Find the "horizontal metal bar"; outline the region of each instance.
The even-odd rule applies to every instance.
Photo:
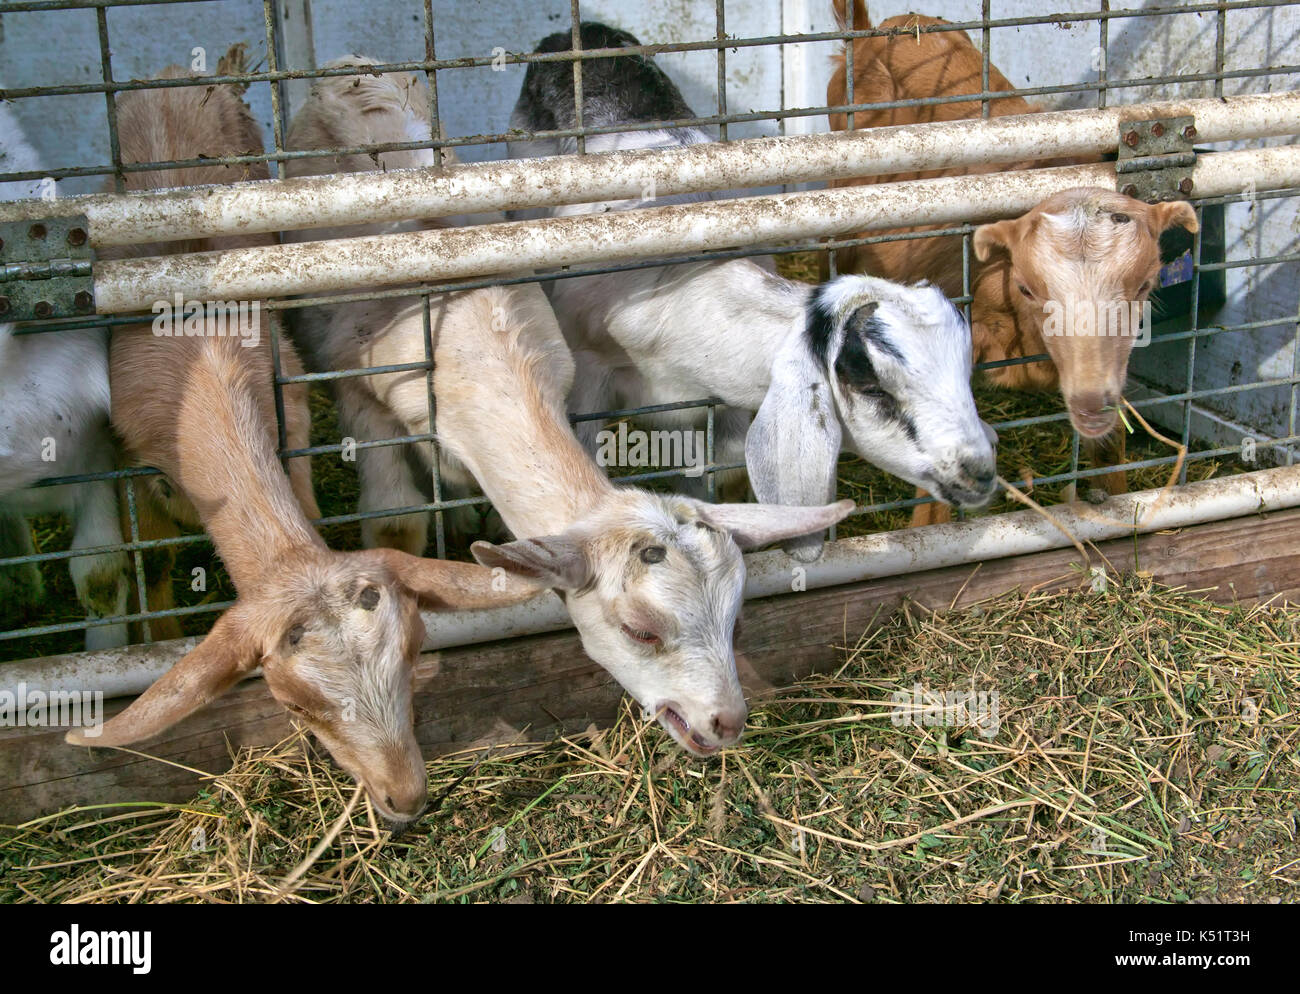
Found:
[[[864,103],[751,111],[681,119],[669,122],[636,122],[528,133],[530,139],[584,138],[596,135],[690,127],[703,128],[738,123],[780,122],[785,120],[870,110],[933,106],[951,103],[1018,97],[1057,96],[1113,89],[1149,88],[1154,86],[1292,75],[1300,74],[1300,65],[1279,66],[1106,81],[1102,84],[1066,84],[1018,88],[1008,91],[985,91],[956,95]],[[257,154],[224,156],[208,159],[176,160],[121,165],[121,172],[155,171],[217,165],[237,165],[405,150],[459,148],[521,140],[515,131],[413,141],[380,143],[317,150],[269,151]],[[55,179],[117,174],[119,168],[107,164],[88,167],[71,167],[0,174],[1,182],[32,180],[47,177]]]
[[[676,148],[453,165],[444,168],[364,172],[122,195],[96,194],[50,202],[32,201],[0,204],[0,221],[22,221],[85,214],[91,243],[96,248],[173,239],[305,229],[637,198],[650,188],[659,196],[748,188],[1014,161],[1042,156],[1092,155],[1115,147],[1117,127],[1123,120],[1194,115],[1200,142],[1211,143],[1300,134],[1300,91],[1235,97],[920,124],[824,134],[749,139]]]
[[[155,612],[139,613],[101,618],[84,618],[77,621],[52,624],[25,629],[19,629],[0,632],[0,641],[38,637],[116,624],[122,624],[165,617],[182,617],[208,613],[217,613],[234,605],[234,601],[223,602],[175,608]]]
[[[1196,158],[1195,152],[1187,152],[1142,156],[1119,160],[1115,163],[1117,174],[1122,175],[1138,172],[1175,167],[1185,167],[1194,165]]]
[[[141,259],[107,260],[96,264],[95,299],[100,313],[135,312],[181,293],[188,299],[246,300],[339,290],[360,285],[375,287],[409,284],[437,277],[476,276],[621,258],[655,258],[674,251],[697,251],[821,236],[830,224],[853,232],[1021,214],[1060,189],[1075,186],[1115,186],[1114,164],[1099,164],[958,176],[578,216],[259,247]],[[1192,176],[1197,191],[1211,196],[1238,191],[1251,182],[1258,190],[1300,185],[1300,147],[1286,146],[1201,155]]]
[[[763,110],[678,119],[670,122],[638,122],[527,133],[528,139],[559,139],[687,127],[703,128],[738,123],[778,122],[793,119],[872,110],[923,107],[978,100],[988,101],[1013,97],[1059,96],[1115,89],[1149,88],[1154,86],[1256,78],[1300,73],[1300,65],[1267,67],[1114,80],[1108,80],[1103,84],[1064,84],[1017,88],[1007,91],[984,91],[954,95],[849,104]],[[223,156],[206,159],[180,160],[125,164],[120,167],[122,172],[152,171],[218,165],[236,165],[405,150],[459,148],[521,140],[520,132],[511,131],[464,136],[432,138],[418,141],[380,143],[315,150],[267,151],[257,154]],[[88,167],[73,167],[0,174],[0,182],[19,181],[48,177],[55,179],[115,174],[119,168],[107,164]],[[191,81],[170,81],[169,85],[196,85]],[[212,77],[202,77],[202,81],[210,84]],[[334,74],[359,74],[354,71]]]
[[[1104,508],[1070,506],[1053,509],[1061,528],[1032,511],[1012,512],[933,526],[849,538],[826,544],[822,557],[805,568],[806,589],[816,589],[1066,547],[1072,535],[1082,542],[1095,542],[1296,506],[1300,503],[1300,467],[1284,467],[1189,484],[1166,496],[1156,489],[1112,497]],[[195,644],[192,639],[182,639],[157,644],[7,663],[0,670],[4,691],[21,684],[44,690],[100,690],[107,697],[141,693]],[[425,650],[566,629],[572,624],[559,598],[544,595],[515,607],[429,616]],[[745,597],[751,599],[789,592],[791,560],[784,552],[747,553]]]

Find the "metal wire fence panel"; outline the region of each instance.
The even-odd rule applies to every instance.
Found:
[[[580,156],[599,135],[699,126],[719,142],[826,131],[829,116],[845,114],[851,128],[882,109],[940,113],[945,106],[978,101],[978,118],[995,118],[997,100],[1017,95],[1048,111],[1286,91],[1300,73],[1300,5],[1277,0],[1116,5],[1100,0],[1055,0],[1049,11],[1028,0],[962,0],[920,9],[952,23],[880,28],[909,5],[872,2],[868,24],[850,3],[847,26],[836,24],[829,0],[605,4],[597,16],[637,35],[640,45],[582,51],[578,22],[598,13],[575,0],[484,5],[437,0],[387,0],[367,6],[368,25],[358,28],[352,5],[319,0],[31,0],[0,7],[0,94],[40,154],[40,164],[0,159],[0,198],[121,191],[132,172],[200,165],[268,163],[274,178],[295,160],[425,149],[435,170],[451,154],[468,163],[504,158],[506,141],[568,141]],[[1188,451],[1178,482],[1294,461],[1300,364],[1300,251],[1297,190],[1244,187],[1227,195],[1190,195],[1201,229],[1184,245],[1169,245],[1149,346],[1134,351],[1126,395],[1136,409]],[[294,374],[281,363],[280,325],[270,325],[281,455],[284,462],[313,456],[323,532],[333,546],[356,547],[362,523],[402,514],[432,513],[428,555],[463,556],[466,550],[447,526],[452,513],[474,508],[486,527],[487,500],[473,495],[449,497],[439,464],[429,300],[437,293],[663,266],[665,258],[638,261],[612,256],[544,275],[468,278],[379,291],[366,286],[267,304],[272,311],[405,296],[424,300],[424,361]],[[15,591],[22,571],[40,570],[48,590],[41,602],[0,604],[0,660],[73,651],[87,629],[143,622],[177,619],[189,633],[200,632],[235,596],[204,534],[142,539],[135,488],[155,473],[145,467],[61,474],[56,461],[37,488],[82,488],[109,481],[119,489],[124,521],[122,545],[77,546],[68,522],[54,514],[34,517],[31,548],[0,547],[0,590]],[[238,83],[264,130],[265,151],[187,161],[123,163],[116,108],[119,95],[136,89]],[[401,142],[307,151],[286,148],[287,126],[317,78],[412,71],[426,81],[432,133]],[[1028,396],[980,387],[981,411],[1002,436],[1001,474],[1047,501],[1087,493],[1112,468],[1088,463],[1056,392]],[[959,93],[869,101],[857,87],[852,40],[963,29],[980,52],[979,79]],[[976,261],[969,222],[923,232],[851,233],[829,216],[822,231],[797,243],[688,251],[684,239],[667,262],[774,256],[782,273],[811,281],[835,269],[838,250],[944,236],[961,239],[961,284],[952,299],[969,314]],[[622,126],[584,121],[582,64],[631,54],[651,55],[680,87],[694,116]],[[376,373],[419,375],[427,386],[430,431],[373,438],[343,438],[329,390],[332,384]],[[897,527],[928,497],[846,456],[838,467],[840,496],[853,496],[859,508],[834,534]],[[573,63],[574,126],[521,134],[508,118],[528,64]],[[123,550],[130,554],[135,598],[124,612],[87,620],[66,571],[73,559]],[[425,501],[359,510],[355,458],[396,446],[419,472]],[[736,462],[718,462],[714,434],[724,410],[717,398],[701,397],[644,407],[570,412],[575,426],[691,411],[706,439],[704,476],[710,500]],[[1122,467],[1136,484],[1158,485],[1178,460],[1172,449],[1138,434]],[[283,388],[300,382],[312,386],[313,432],[310,446],[291,448],[285,430]],[[180,605],[163,611],[149,604],[146,564],[160,554],[177,556],[173,582]],[[137,319],[118,315],[23,322],[11,334],[55,335],[89,327],[113,328]],[[688,466],[622,466],[620,479],[658,487],[679,484]],[[1194,145],[1185,158],[1291,142],[1275,137]],[[842,101],[826,102],[832,57],[842,49],[848,72]],[[376,67],[319,67],[353,50],[382,60]],[[732,191],[746,197],[822,186],[791,181]],[[537,41],[557,31],[571,33],[570,50],[536,53]],[[0,480],[0,519],[29,516]],[[7,260],[0,295],[33,273]],[[1045,359],[1040,354],[980,364],[984,373]],[[196,75],[179,79],[151,79],[166,63],[179,63]],[[239,71],[221,58],[234,45],[243,45]],[[81,261],[65,271],[85,278],[96,264]],[[1002,72],[1014,89],[994,87]]]

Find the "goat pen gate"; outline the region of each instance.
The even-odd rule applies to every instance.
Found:
[[[811,253],[906,236],[870,233],[920,223],[963,238],[963,285],[969,291],[973,224],[1023,212],[1054,191],[1082,184],[1124,189],[1144,163],[1126,159],[1121,122],[1192,118],[1184,146],[1154,165],[1180,169],[1201,224],[1149,348],[1134,353],[1128,397],[1188,451],[1141,450],[1124,467],[1149,483],[1179,464],[1178,487],[1163,499],[1151,490],[1108,499],[1103,514],[1057,507],[1058,520],[1118,569],[1143,567],[1165,582],[1217,587],[1217,596],[1246,598],[1300,592],[1291,532],[1300,507],[1300,471],[1294,468],[1300,371],[1300,255],[1295,237],[1300,170],[1300,93],[1288,91],[1300,69],[1300,9],[1281,0],[1169,4],[1124,8],[1078,0],[1049,15],[1022,0],[916,5],[968,32],[983,52],[982,119],[824,135],[827,114],[879,107],[855,101],[829,108],[822,98],[831,53],[842,40],[881,32],[835,26],[829,1],[694,4],[683,21],[661,3],[479,5],[392,0],[366,5],[371,27],[356,30],[340,4],[306,0],[23,0],[0,8],[0,98],[10,102],[50,168],[0,172],[0,182],[36,181],[49,196],[0,206],[0,315],[31,335],[135,321],[157,301],[270,298],[275,309],[525,282],[518,271],[562,268],[542,280],[698,259]],[[1077,583],[1078,558],[1065,531],[1031,511],[1009,511],[922,529],[868,532],[918,503],[907,487],[843,461],[839,489],[860,505],[818,562],[796,568],[781,551],[750,554],[744,650],[758,682],[778,682],[833,660],[846,632],[863,630],[905,596],[939,608],[973,601],[1018,585]],[[340,152],[285,152],[286,122],[315,76],[360,73],[315,64],[352,50],[390,61],[375,69],[426,74],[435,138],[347,151],[432,150],[435,167],[126,195],[117,137],[114,95],[153,86],[240,83],[267,130],[269,152],[230,160],[271,163]],[[619,689],[583,655],[560,603],[553,598],[509,609],[431,619],[416,720],[421,743],[436,748],[585,725],[611,715]],[[703,113],[684,124],[716,129],[719,142],[665,151],[586,154],[591,134],[659,127],[577,128],[544,135],[576,140],[576,156],[496,162],[510,133],[504,124],[527,63],[607,58],[611,51],[529,54],[542,35],[576,26],[581,16],[632,30]],[[75,649],[86,627],[177,616],[196,634],[231,602],[203,535],[141,541],[132,486],[148,469],[45,479],[42,487],[125,480],[127,542],[137,579],[151,547],[180,549],[185,605],[160,613],[142,597],[121,617],[19,617],[0,604],[0,689],[102,690],[112,712],[162,674],[193,642],[180,639],[84,653]],[[62,747],[61,729],[0,728],[0,807],[7,822],[146,784],[152,797],[192,791],[193,776],[180,767]],[[736,198],[602,215],[492,224],[140,261],[95,258],[107,247],[223,234],[293,230],[643,197],[734,190]],[[1078,442],[1054,393],[992,422],[1012,448],[1001,474],[1042,495],[1105,471],[1080,467]],[[258,686],[245,685],[186,721],[150,751],[195,769],[220,766],[232,745],[268,744],[285,731],[285,718]],[[316,405],[312,446],[281,454],[329,466],[321,525],[335,542],[354,542],[358,522],[397,511],[355,511],[344,452],[374,446],[434,444],[430,435],[348,440],[330,437],[329,412]],[[1121,161],[827,189],[825,181],[854,176],[1114,152]],[[69,559],[66,535],[50,525],[37,552],[0,558],[0,569],[38,564],[57,594]],[[991,65],[1024,85],[1013,92],[1047,104],[1038,115],[989,119]],[[449,555],[444,512],[485,498],[444,500],[435,460],[428,503],[399,510],[434,512],[432,555]],[[706,442],[706,480],[729,468],[713,458],[714,399],[704,397],[671,407],[696,411]],[[215,76],[215,53],[244,41],[260,69]],[[1050,472],[1034,465],[1033,439],[1051,431],[1059,446]],[[167,62],[204,63],[189,80],[147,80]],[[276,376],[276,390],[374,370]],[[652,410],[572,411],[573,420],[612,422]],[[685,475],[682,466],[626,474],[625,481],[664,481]],[[36,243],[77,229],[86,237],[57,254]],[[871,3],[874,24],[908,7]],[[455,149],[465,164],[441,168],[442,149]],[[199,563],[214,577],[190,590]],[[103,107],[103,124],[85,125],[86,113]],[[119,193],[94,193],[108,178]]]

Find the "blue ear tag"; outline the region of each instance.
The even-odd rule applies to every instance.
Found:
[[[1158,273],[1157,282],[1157,287],[1166,287],[1190,281],[1193,275],[1193,265],[1191,249],[1189,248],[1178,257],[1163,265]]]

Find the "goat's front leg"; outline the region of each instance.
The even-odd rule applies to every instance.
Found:
[[[574,382],[567,399],[567,406],[570,414],[586,414],[613,409],[617,403],[614,369],[596,352],[580,349],[573,352],[576,371]],[[572,428],[582,446],[594,456],[599,447],[598,436],[604,425],[600,420],[577,421]]]
[[[919,527],[932,524],[947,523],[953,520],[952,509],[950,505],[937,501],[932,501],[928,503],[914,506],[909,527]],[[917,487],[915,497],[922,498],[930,495],[923,488]]]
[[[746,436],[753,418],[750,412],[736,408],[721,407],[715,410],[714,427],[714,462],[725,465],[739,463],[741,467],[721,471],[715,475],[715,497],[719,502],[736,503],[747,501],[749,488],[747,472],[744,467]],[[706,476],[700,476],[700,493],[691,495],[705,499],[707,492]],[[696,446],[702,462],[707,453],[707,447],[702,444]],[[688,485],[686,492],[691,493]]]
[[[89,619],[108,618],[125,615],[128,603],[130,567],[128,554],[117,551],[77,557],[69,560],[69,569],[79,600],[85,608]],[[119,523],[117,489],[112,480],[79,485],[74,505],[75,525],[70,551],[123,544],[123,534]],[[126,623],[90,627],[86,629],[86,649],[91,650],[117,647],[127,644],[128,634]]]
[[[182,533],[159,491],[172,494],[171,484],[161,477],[146,477],[119,481],[118,498],[121,534],[128,539],[132,535],[126,486],[134,488],[138,539],[144,542],[177,537]],[[173,580],[176,562],[176,547],[168,545],[149,548],[139,552],[146,585],[145,601],[141,602],[136,577],[134,557],[130,559],[130,590],[128,604],[131,612],[164,612],[176,607]],[[170,615],[148,619],[148,640],[154,642],[180,638],[184,635],[178,616]],[[129,627],[131,642],[146,641],[145,622],[132,622]],[[184,504],[186,515],[192,512],[187,500]]]
[[[359,511],[363,513],[424,504],[426,497],[417,486],[407,462],[404,445],[387,445],[356,450],[356,462],[360,485]],[[340,427],[345,436],[358,441],[373,441],[417,433],[401,423],[386,406],[355,381],[344,380],[337,383]],[[361,523],[362,543],[364,548],[393,548],[418,556],[423,554],[428,541],[428,513],[422,511],[408,514],[364,519]]]
[[[1126,460],[1126,439],[1123,429],[1118,427],[1107,437],[1086,443],[1086,451],[1092,467],[1113,466],[1122,466]],[[1103,474],[1099,477],[1100,485],[1109,496],[1123,494],[1128,492],[1126,471],[1120,469]]]
[[[0,566],[0,600],[6,607],[22,612],[32,609],[42,601],[44,592],[44,583],[39,567],[34,563],[29,562],[20,565],[10,566]],[[0,560],[28,556],[35,552],[30,529],[26,517],[22,514],[0,507]]]

